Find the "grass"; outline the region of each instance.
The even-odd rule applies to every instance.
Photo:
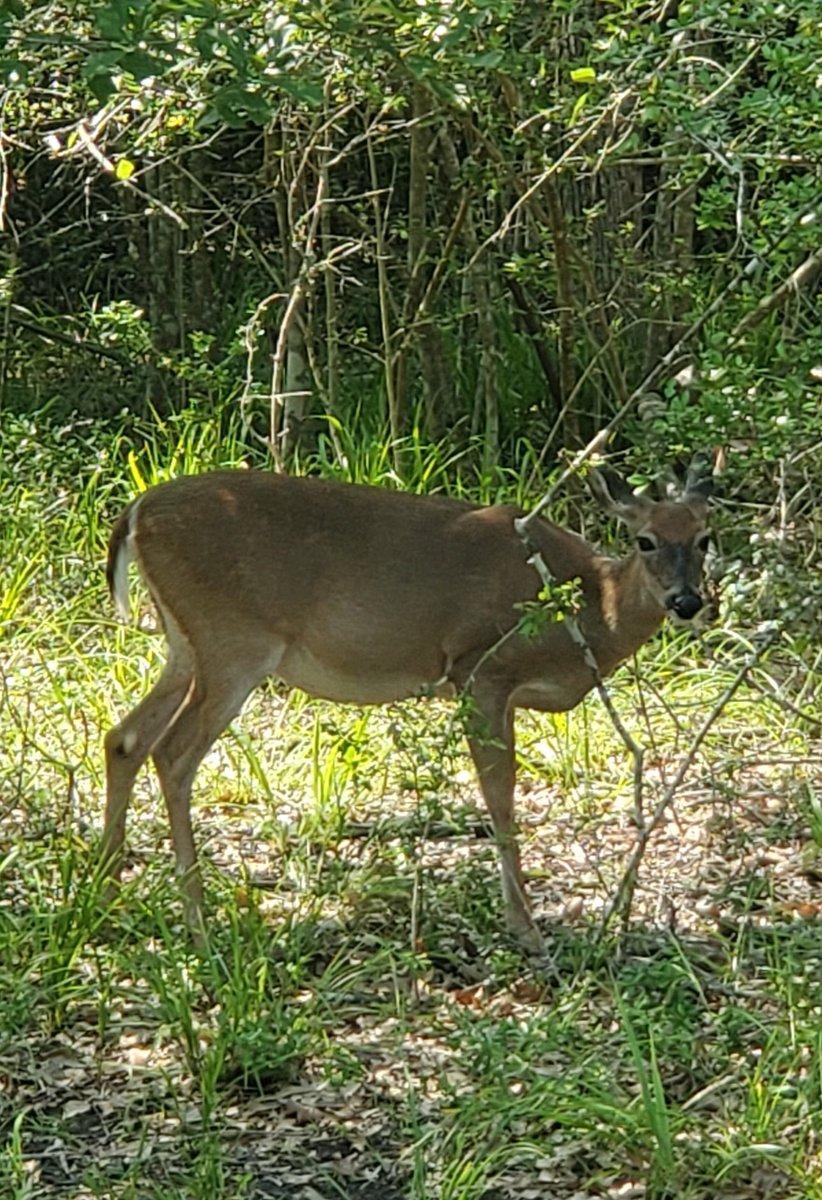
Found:
[[[816,726],[797,717],[785,700],[812,711],[817,684],[793,641],[777,643],[715,724],[642,865],[631,922],[602,936],[599,922],[632,844],[631,766],[596,699],[563,718],[519,717],[520,815],[531,887],[555,962],[529,965],[503,934],[495,854],[474,809],[475,783],[446,705],[411,703],[365,712],[262,689],[208,759],[197,781],[197,826],[205,864],[211,938],[206,953],[195,955],[183,930],[164,818],[151,775],[141,776],[129,825],[131,862],[122,894],[107,908],[93,866],[101,815],[101,735],[155,675],[162,645],[150,630],[115,626],[100,568],[109,521],[135,485],[218,461],[241,462],[244,449],[219,422],[211,429],[180,422],[102,444],[91,426],[52,437],[48,429],[6,430],[0,472],[6,518],[0,526],[2,671],[0,773],[0,1195],[16,1200],[50,1197],[172,1200],[335,1200],[496,1200],[531,1197],[822,1198],[822,947],[818,893],[822,787]],[[718,627],[698,642],[669,629],[613,682],[618,710],[646,746],[649,795],[673,776],[705,711],[735,674],[745,646]],[[434,448],[413,448],[427,486],[471,490]],[[381,460],[375,445],[357,463],[351,446],[351,474],[374,479]],[[502,494],[502,480],[481,485],[488,496]]]

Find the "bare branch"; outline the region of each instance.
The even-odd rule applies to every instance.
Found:
[[[744,681],[783,630],[781,626],[769,633],[743,663],[732,680],[709,711],[682,760],[674,777],[664,790],[660,800],[647,822],[643,821],[639,827],[636,841],[621,881],[612,900],[606,908],[600,927],[600,937],[604,934],[615,915],[621,915],[624,922],[628,918],[638,875],[639,868],[651,837],[660,823],[692,765],[706,737]]]
[[[785,303],[794,295],[798,294],[802,289],[808,290],[813,287],[822,269],[822,246],[810,255],[771,293],[759,301],[755,308],[748,312],[733,330],[730,336],[732,343],[737,341],[744,333],[758,325],[771,311]]]

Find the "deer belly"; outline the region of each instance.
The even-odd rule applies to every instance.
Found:
[[[390,662],[382,663],[377,668],[372,661],[354,658],[344,663],[321,660],[303,646],[292,644],[287,648],[278,665],[276,673],[288,686],[298,687],[310,695],[337,702],[360,704],[383,704],[418,694],[439,677],[439,672],[430,673],[413,669],[410,665],[394,665]]]
[[[554,682],[540,680],[532,681],[516,689],[511,696],[512,706],[548,712],[563,712],[574,708],[593,686],[593,678],[586,679],[565,679]]]

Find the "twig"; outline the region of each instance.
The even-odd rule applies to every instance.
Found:
[[[793,703],[780,694],[774,686],[754,676],[751,680],[752,686],[773,702],[785,712],[818,728],[822,727],[822,719],[805,709]]]
[[[280,442],[280,416],[285,395],[282,388],[289,334],[314,273],[313,252],[320,215],[325,199],[325,189],[328,178],[327,173],[321,172],[317,184],[314,202],[310,211],[308,227],[301,259],[302,267],[290,293],[279,329],[273,361],[270,391],[269,436],[270,449],[277,470],[282,471],[284,467]]]
[[[599,937],[603,936],[615,915],[620,912],[625,922],[629,914],[639,869],[650,839],[673,801],[675,795],[692,765],[703,742],[713,726],[741,685],[765,652],[782,632],[781,626],[770,632],[760,645],[745,661],[731,682],[713,706],[704,720],[670,784],[665,788],[662,797],[650,818],[638,831],[637,838],[622,879],[612,900],[606,909],[601,922]]]
[[[270,304],[285,298],[285,293],[278,292],[269,295],[260,300],[243,332],[243,339],[246,350],[246,365],[244,385],[239,401],[239,408],[244,436],[251,436],[265,446],[269,446],[268,439],[254,430],[249,410],[254,388],[254,362],[256,350],[255,344],[258,328]]]
[[[785,240],[790,232],[802,219],[805,214],[800,213],[773,237],[761,255],[753,256],[740,271],[730,279],[714,300],[681,336],[666,354],[662,356],[599,432],[576,454],[571,462],[548,489],[538,504],[522,520],[524,525],[533,520],[552,502],[556,493],[573,474],[594,455],[605,448],[613,432],[617,429],[638,400],[662,378],[691,341],[734,292],[740,288],[745,281],[757,271],[762,260]]]
[[[596,690],[617,733],[633,759],[634,800],[636,813],[642,814],[644,749],[632,736],[620,717],[601,674],[597,660],[578,622],[573,614],[565,612],[563,624],[571,639],[579,649],[586,664],[592,673]],[[549,594],[556,582],[541,553],[529,536],[528,520],[533,514],[527,517],[514,519],[514,527],[530,553],[529,562],[536,571]]]
[[[160,211],[181,229],[189,229],[188,222],[168,205],[158,198],[138,187],[131,178],[118,178],[116,164],[100,150],[93,138],[92,132],[84,122],[80,122],[76,128],[78,145],[82,146],[104,172],[113,176],[121,186],[139,196],[144,202]]]
[[[135,364],[133,359],[124,354],[95,342],[90,341],[49,328],[41,323],[16,315],[13,310],[17,306],[11,305],[8,311],[8,320],[10,324],[33,333],[47,341],[54,342],[108,359],[124,367],[133,368]]]
[[[785,302],[793,295],[798,295],[801,290],[811,290],[822,268],[822,247],[808,257],[772,292],[761,299],[756,306],[746,314],[733,330],[729,339],[732,346],[740,338],[743,333],[759,324],[769,312]]]
[[[580,467],[596,454],[604,449],[617,422],[627,411],[628,401],[609,424],[595,435],[574,457],[566,468],[550,486],[540,501],[527,515],[516,522],[517,530],[522,536],[529,526],[553,500],[556,494],[570,477],[578,472]]]
[[[375,251],[377,271],[377,290],[384,355],[384,380],[395,468],[399,465],[399,443],[402,431],[398,397],[395,388],[395,378],[391,353],[392,337],[390,322],[390,291],[386,263],[387,257],[384,238],[384,216],[380,204],[380,188],[373,138],[369,137],[366,142],[366,147],[370,176],[375,236]]]

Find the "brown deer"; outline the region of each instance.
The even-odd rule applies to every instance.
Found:
[[[166,802],[189,925],[202,933],[202,890],[191,826],[190,796],[199,763],[257,685],[271,675],[316,697],[362,705],[387,703],[419,694],[466,694],[466,734],[499,848],[507,923],[529,949],[541,943],[529,908],[514,827],[515,761],[513,715],[518,706],[557,713],[574,708],[598,681],[588,653],[569,634],[567,621],[548,621],[526,630],[522,607],[536,600],[543,585],[529,557],[537,551],[557,584],[576,580],[581,603],[574,619],[603,678],[653,635],[668,612],[691,620],[702,606],[701,572],[710,537],[705,529],[712,474],[704,456],[696,456],[680,498],[657,501],[636,493],[611,470],[592,471],[588,478],[597,501],[626,524],[634,538],[635,550],[622,560],[602,556],[580,537],[544,519],[530,520],[525,541],[514,525],[522,511],[507,505],[481,507],[450,498],[397,493],[366,486],[248,471],[231,471],[184,477],[153,487],[129,504],[112,530],[107,567],[108,584],[121,615],[129,616],[127,564],[134,558],[159,613],[168,644],[168,663],[152,691],[106,736],[107,799],[102,851],[111,880],[119,878],[128,801],[138,769],[152,755]]]

